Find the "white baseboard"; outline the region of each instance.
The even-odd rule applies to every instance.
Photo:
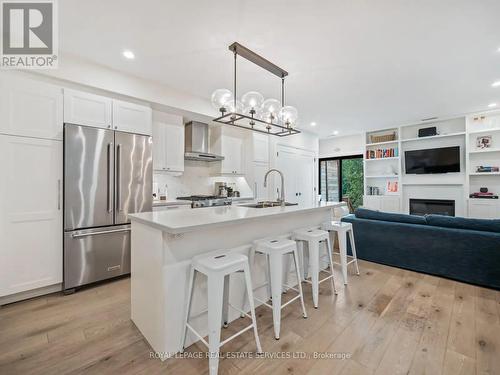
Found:
[[[0,297],[0,306],[20,301],[40,296],[56,292],[62,291],[62,283],[49,286],[23,292],[17,293],[11,295]]]

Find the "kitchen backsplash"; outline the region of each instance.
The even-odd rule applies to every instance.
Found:
[[[178,197],[198,194],[209,195],[214,195],[214,183],[220,181],[230,183],[234,183],[241,197],[253,197],[253,192],[244,177],[220,176],[210,176],[210,169],[205,162],[192,161],[186,160],[184,165],[185,169],[183,174],[179,176],[173,176],[160,172],[154,173],[153,178],[153,182],[158,184],[159,187],[165,187],[167,184],[167,199],[175,199]]]

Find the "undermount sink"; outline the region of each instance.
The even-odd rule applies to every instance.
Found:
[[[262,208],[277,207],[281,206],[281,203],[277,201],[261,201],[263,202],[259,202],[251,204],[243,204],[239,206],[254,208]],[[298,205],[298,203],[295,203],[285,202],[285,206],[291,206]]]

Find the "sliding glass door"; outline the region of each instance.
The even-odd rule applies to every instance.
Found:
[[[320,159],[319,164],[319,189],[322,201],[339,201],[343,200],[349,203],[352,210],[362,205],[363,189],[363,160],[362,155],[349,156]]]

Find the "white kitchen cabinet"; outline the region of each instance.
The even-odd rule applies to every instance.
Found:
[[[69,89],[64,89],[64,122],[67,123],[103,128],[112,128],[112,99],[107,97]]]
[[[365,195],[363,198],[363,207],[368,209],[381,211],[384,212],[397,213],[401,212],[400,203],[400,197],[395,195],[393,196],[385,195],[387,196],[377,195]]]
[[[5,72],[0,75],[0,133],[12,135],[62,140],[63,134],[63,97],[62,88],[57,86],[35,80],[9,75]]]
[[[113,129],[120,131],[139,134],[150,135],[152,134],[152,111],[150,107],[133,103],[112,99],[112,111],[113,115],[112,117]]]
[[[500,208],[498,200],[490,199],[468,199],[468,215],[470,218],[491,219],[496,219],[500,218]]]
[[[244,157],[245,153],[245,144],[242,132],[234,129],[230,129],[227,127],[217,127],[212,130],[211,139],[211,153],[222,155],[225,159],[219,162],[214,162],[215,174],[228,175],[245,175],[244,165],[245,161]]]
[[[269,164],[265,162],[252,162],[252,172],[248,182],[254,193],[254,198],[259,201],[267,200],[271,200],[271,191],[270,186],[264,187],[264,175],[268,172],[269,168]]]
[[[252,138],[253,154],[253,162],[269,162],[269,136],[264,134],[254,133]]]
[[[62,283],[62,197],[63,145],[60,141],[23,137],[0,135],[0,164],[3,176],[0,180],[0,297],[56,284]]]
[[[155,122],[153,125],[153,143],[154,157],[153,161],[154,169],[158,171],[175,172],[184,172],[184,140],[185,134],[183,125],[173,125],[160,122]]]

